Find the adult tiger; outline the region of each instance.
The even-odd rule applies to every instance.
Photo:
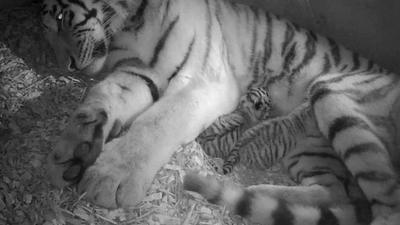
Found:
[[[317,123],[321,132],[332,144],[372,204],[386,206],[391,209],[399,206],[400,189],[389,157],[383,157],[380,153],[389,150],[390,154],[396,154],[396,148],[395,139],[384,139],[369,128],[373,127],[366,118],[369,112],[359,111],[357,102],[352,100],[348,92],[335,92],[326,85],[332,72],[341,72],[345,78],[349,71],[385,71],[372,62],[352,53],[328,39],[307,31],[264,11],[224,1],[208,0],[45,0],[42,11],[43,21],[47,37],[55,50],[61,65],[72,70],[82,70],[91,75],[101,71],[107,76],[90,90],[85,100],[72,116],[53,152],[49,156],[49,173],[54,184],[61,186],[78,181],[78,190],[87,192],[86,197],[96,203],[108,207],[127,206],[135,204],[142,199],[157,170],[167,161],[178,146],[192,140],[219,116],[234,111],[241,95],[250,85],[265,84],[277,106],[277,115],[288,114],[304,102],[311,100]],[[361,81],[348,86],[351,94],[364,96],[363,100],[378,105],[377,96],[387,95],[386,88],[370,86],[370,79],[398,87],[396,76],[373,73],[351,77]],[[397,91],[392,91],[379,106],[379,110],[396,111]],[[359,154],[353,154],[350,161],[340,153],[348,149],[356,149]],[[105,143],[120,134],[121,128],[132,123],[131,127],[125,135]],[[328,79],[310,90],[310,84],[323,78]],[[371,89],[375,90],[373,95],[368,95]],[[351,131],[365,127],[357,133]]]

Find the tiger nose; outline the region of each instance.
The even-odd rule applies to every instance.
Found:
[[[71,72],[77,71],[79,70],[76,64],[76,59],[75,61],[74,57],[70,56],[69,61],[68,70]]]

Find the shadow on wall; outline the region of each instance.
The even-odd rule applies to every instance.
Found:
[[[400,73],[400,28],[399,24],[400,20],[400,1],[396,0],[387,0],[383,1],[377,0],[232,0],[235,1],[260,6],[276,14],[278,14],[300,25],[333,38],[338,42],[368,58],[373,59],[382,66]]]
[[[34,1],[38,2],[38,0],[0,0],[0,9],[4,9],[12,7],[21,6],[23,5],[31,2]]]

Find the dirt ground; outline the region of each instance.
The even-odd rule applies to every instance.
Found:
[[[56,67],[51,50],[43,38],[38,17],[38,5],[9,10],[0,10],[0,178],[0,225],[7,224],[43,224],[47,225],[82,224],[186,224],[247,224],[239,218],[229,216],[224,208],[208,204],[198,196],[182,190],[182,178],[188,168],[212,174],[207,158],[195,142],[178,151],[173,158],[158,174],[144,201],[137,206],[127,209],[108,210],[94,206],[84,200],[84,196],[78,196],[73,187],[62,190],[56,189],[49,184],[45,169],[45,159],[60,132],[65,126],[68,116],[82,99],[87,89],[93,82],[80,79],[78,74],[73,75],[60,72]],[[263,182],[272,183],[288,183],[287,179],[278,172],[265,173],[240,170],[227,178],[246,184],[251,184]]]

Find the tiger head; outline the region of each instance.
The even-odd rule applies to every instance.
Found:
[[[102,69],[108,54],[108,50],[112,35],[120,29],[128,15],[128,7],[134,6],[141,1],[113,0],[43,0],[43,4],[41,10],[42,22],[45,32],[45,36],[48,41],[55,52],[58,63],[61,68],[71,71],[75,71],[80,70],[90,75],[98,73]]]
[[[247,91],[246,95],[241,98],[239,106],[239,110],[241,110],[247,114],[251,120],[251,122],[256,122],[260,120],[264,120],[270,117],[271,116],[272,100],[268,90],[264,88],[258,87],[252,87]]]

